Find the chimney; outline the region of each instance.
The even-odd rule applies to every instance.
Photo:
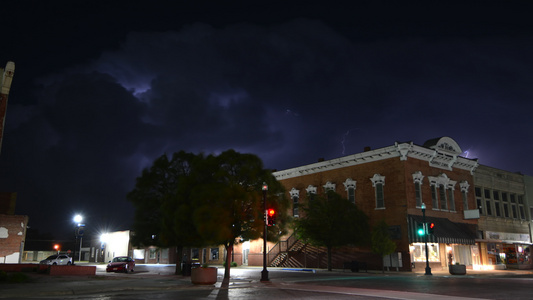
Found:
[[[322,162],[326,159],[323,158],[318,158],[318,162]]]
[[[364,152],[367,152],[371,150],[371,147],[370,146],[366,146],[365,148],[364,146]]]

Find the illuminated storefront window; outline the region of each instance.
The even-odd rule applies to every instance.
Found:
[[[410,245],[410,250],[412,257],[412,261],[417,262],[425,262],[426,260],[425,245],[424,243],[414,243]],[[428,260],[431,262],[438,262],[440,261],[439,256],[439,244],[437,243],[428,243],[428,249],[429,253]]]

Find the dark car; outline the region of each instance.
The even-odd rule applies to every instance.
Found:
[[[133,272],[134,271],[135,263],[134,259],[130,257],[124,256],[118,256],[120,257],[116,257],[111,261],[110,261],[106,268],[106,272],[121,272],[128,273],[129,271]]]
[[[52,255],[41,261],[40,260],[40,264],[53,265],[71,265],[72,263],[72,258],[67,255],[61,254],[59,255]]]

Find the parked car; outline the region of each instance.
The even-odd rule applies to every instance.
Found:
[[[128,273],[129,271],[133,272],[134,271],[135,263],[134,259],[130,257],[124,256],[118,256],[120,257],[116,257],[111,261],[110,261],[106,268],[106,272],[121,272]]]
[[[72,263],[72,258],[65,254],[61,254],[57,255],[52,255],[41,261],[40,260],[40,264],[53,265],[71,265]]]

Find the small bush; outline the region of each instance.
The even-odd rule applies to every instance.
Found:
[[[230,265],[232,267],[237,267],[238,266],[236,262],[231,262]],[[224,261],[223,266],[226,267],[226,261]]]

